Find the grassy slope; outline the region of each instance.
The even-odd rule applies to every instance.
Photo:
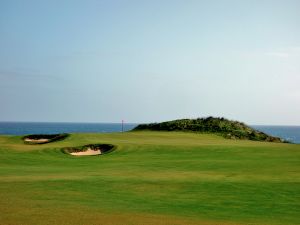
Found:
[[[246,141],[227,140],[215,135],[172,132],[128,132],[130,133],[99,134],[75,134],[63,141],[42,145],[24,145],[19,137],[9,136],[0,136],[0,224],[10,225],[25,224],[132,224],[250,224],[300,224],[300,145]],[[60,148],[88,144],[93,143],[105,143],[117,145],[117,150],[107,155],[78,158],[61,153]]]

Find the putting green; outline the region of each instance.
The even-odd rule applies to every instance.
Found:
[[[259,224],[263,225],[282,224],[295,225],[300,223],[300,145],[236,140],[228,140],[216,135],[174,132],[128,132],[124,133],[98,134],[71,134],[67,139],[42,145],[25,145],[19,136],[0,136],[0,224],[10,225],[47,224],[169,224],[202,224],[206,225],[235,224]],[[115,145],[115,150],[108,154],[97,156],[76,157],[63,153],[61,149],[65,147],[72,147],[101,143]]]

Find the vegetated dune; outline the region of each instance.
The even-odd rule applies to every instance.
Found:
[[[265,134],[265,133],[258,131],[243,123],[242,122],[229,120],[224,118],[206,117],[207,118],[187,119],[182,119],[170,121],[159,123],[141,124],[134,128],[133,131],[145,130],[158,131],[182,131],[203,132],[216,133],[221,135],[226,138],[233,139],[242,139],[259,141],[276,142],[286,142],[285,140]]]
[[[107,153],[113,150],[114,146],[109,144],[91,144],[82,146],[74,147],[69,147],[63,148],[63,151],[66,153],[76,156],[84,156],[99,155]]]
[[[70,135],[66,133],[61,133],[63,134],[39,134],[27,135],[23,137],[23,139],[24,143],[29,144],[44,144],[56,141],[62,140],[68,137]]]

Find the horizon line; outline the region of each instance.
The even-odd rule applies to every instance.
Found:
[[[84,124],[82,123],[91,124],[122,124],[122,120],[119,122],[86,122],[62,121],[0,121],[0,123],[77,123]],[[250,124],[246,123],[246,125],[253,126],[296,126],[294,127],[300,126],[300,125],[281,124]],[[159,122],[128,122],[124,121],[124,124],[139,124],[156,123],[161,123]]]

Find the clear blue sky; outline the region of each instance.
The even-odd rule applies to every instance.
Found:
[[[28,1],[0,0],[0,121],[118,122],[122,119],[128,122],[149,122],[208,116],[220,116],[243,121],[249,124],[275,124],[300,125],[300,0],[243,1],[239,0],[173,1],[115,1],[111,0],[103,1]]]

